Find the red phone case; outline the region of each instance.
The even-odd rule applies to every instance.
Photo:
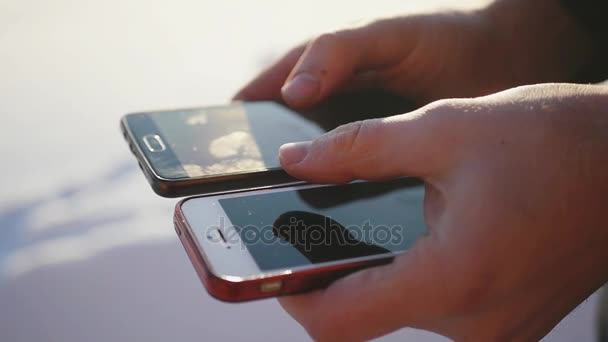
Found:
[[[394,259],[391,257],[346,263],[337,265],[321,266],[313,269],[294,271],[292,273],[253,278],[249,279],[245,278],[234,280],[213,273],[203,255],[193,241],[191,229],[185,219],[181,210],[182,200],[175,206],[174,223],[176,231],[198,275],[209,294],[220,300],[228,302],[239,302],[274,297],[309,291],[327,286],[331,281],[367,267],[390,263]]]

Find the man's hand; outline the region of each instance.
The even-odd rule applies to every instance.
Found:
[[[280,156],[284,169],[294,176],[314,182],[340,183],[356,179],[382,179],[407,175],[421,177],[426,181],[425,213],[429,233],[390,265],[363,270],[337,281],[324,290],[280,299],[281,304],[315,339],[328,341],[369,339],[407,326],[430,330],[457,340],[495,341],[500,340],[528,341],[540,339],[569,312],[608,279],[608,212],[606,196],[608,187],[608,87],[553,84],[517,88],[486,97],[435,102],[409,114],[358,122],[342,126],[312,142],[288,144],[281,147]]]
[[[366,26],[322,35],[291,51],[241,90],[234,98],[241,100],[283,100],[292,107],[299,108],[311,107],[335,93],[371,89],[387,91],[423,104],[442,98],[481,96],[522,84],[572,80],[592,54],[590,40],[558,4],[557,0],[510,0],[496,2],[487,8],[469,12],[444,12],[433,14],[397,17],[378,21]]]

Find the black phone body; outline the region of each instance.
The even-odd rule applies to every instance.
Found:
[[[278,149],[283,143],[311,140],[323,133],[349,122],[392,115],[406,112],[414,108],[414,104],[406,99],[386,92],[364,92],[336,95],[311,109],[297,113],[278,103],[268,101],[235,103],[223,106],[137,113],[125,115],[121,121],[122,132],[147,179],[156,193],[164,197],[177,197],[232,192],[271,186],[294,185],[302,182],[291,177],[283,171],[278,160]]]
[[[261,101],[259,102],[242,102],[221,106],[138,113],[125,115],[121,121],[122,132],[148,181],[157,194],[164,197],[178,197],[200,194],[223,193],[238,190],[259,188],[269,186],[298,184],[302,182],[291,177],[281,169],[277,151],[281,145],[288,142],[312,140],[325,132],[322,127],[310,119],[274,102]]]

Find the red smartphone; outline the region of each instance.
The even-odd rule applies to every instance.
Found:
[[[174,221],[176,230],[194,267],[207,291],[221,301],[238,302],[278,296],[308,291],[328,285],[332,280],[363,268],[391,262],[394,257],[406,251],[426,232],[423,211],[424,186],[422,181],[414,178],[401,178],[396,180],[377,182],[358,182],[342,185],[302,185],[263,189],[218,195],[194,197],[179,202],[176,207]]]

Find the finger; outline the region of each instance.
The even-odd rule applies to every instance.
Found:
[[[295,48],[278,61],[264,71],[235,94],[232,99],[236,101],[258,101],[262,100],[283,101],[281,92],[281,88],[284,84],[287,77],[296,63],[298,59],[304,51],[305,45]],[[374,71],[358,74],[342,87],[336,90],[336,93],[345,94],[372,89],[385,89],[384,85],[382,81],[383,77]]]
[[[411,113],[380,119],[365,120],[341,126],[311,142],[289,143],[280,147],[279,156],[282,166],[291,176],[318,183],[340,183],[358,179],[384,179],[402,176],[414,176],[424,178],[436,175],[457,158],[455,150],[459,145],[458,128],[459,121],[457,111],[441,104],[433,104]]]
[[[421,240],[409,251],[389,265],[376,267],[357,272],[333,283],[326,289],[307,294],[280,298],[279,302],[288,313],[301,324],[315,340],[323,341],[354,340],[365,340],[385,334],[405,326],[418,326],[419,322],[424,322],[431,317],[435,317],[443,311],[445,293],[442,289],[443,280],[433,256],[434,243],[432,238],[426,237]]]
[[[275,63],[265,70],[258,76],[241,89],[233,98],[233,100],[249,101],[266,100],[273,100],[277,101],[281,100],[281,88],[289,74],[304,51],[306,45],[302,45],[293,49]]]
[[[282,89],[283,99],[291,106],[297,108],[305,108],[315,105],[348,83],[358,72],[376,68],[385,68],[394,64],[403,58],[403,50],[412,44],[407,37],[401,37],[397,42],[393,21],[388,20],[356,29],[345,30],[334,33],[321,35],[310,43],[289,75],[285,84]]]
[[[347,82],[343,84],[343,85],[336,89],[336,93],[346,93],[344,94],[360,92],[373,89],[380,90],[387,90],[383,81],[384,77],[377,71],[372,70],[367,72],[361,73],[355,75]]]

